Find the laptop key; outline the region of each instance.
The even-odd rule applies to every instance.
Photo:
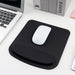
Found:
[[[7,25],[11,22],[6,20],[1,23],[3,23]]]
[[[0,22],[2,22],[2,24],[0,26],[2,26],[4,24],[8,25],[13,19],[16,15],[16,14],[2,10],[0,10]]]
[[[10,23],[6,21],[1,22],[7,25]]]
[[[3,22],[2,24],[1,22],[0,26],[4,28],[6,28],[6,27]]]
[[[1,18],[0,21],[1,22],[2,22]]]

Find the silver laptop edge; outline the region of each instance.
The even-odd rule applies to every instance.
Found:
[[[7,4],[1,3],[0,2],[0,7],[6,8],[11,10],[18,11],[23,13],[24,9],[24,0],[21,0],[21,8],[15,7]]]
[[[20,18],[22,16],[24,10],[24,0],[21,0],[20,7],[17,7],[17,6],[12,6],[12,5],[10,5],[3,3],[0,2],[0,10],[3,10],[7,12],[9,12],[17,15],[16,16],[15,15],[13,19],[10,22],[9,24],[3,23],[7,21],[5,19],[3,20],[2,18],[0,23],[0,43],[2,43],[3,40],[5,39],[5,38],[9,32],[17,22]],[[4,16],[7,17],[7,16]],[[3,21],[5,21],[3,22]],[[6,15],[6,14],[5,14]],[[7,19],[8,19],[8,18]]]

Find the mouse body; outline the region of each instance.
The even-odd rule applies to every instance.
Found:
[[[38,45],[43,45],[46,41],[51,31],[51,28],[47,26],[44,25],[40,25],[36,30],[33,35],[32,40],[32,42]]]

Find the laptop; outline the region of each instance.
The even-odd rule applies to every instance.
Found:
[[[20,19],[23,13],[24,7],[24,0],[0,0],[0,43],[1,43],[8,33],[19,19]]]

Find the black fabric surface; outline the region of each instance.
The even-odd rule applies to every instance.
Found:
[[[10,54],[16,58],[24,62],[32,65],[35,66],[46,69],[51,69],[55,68],[58,64],[61,57],[66,44],[69,36],[70,34],[70,32],[68,30],[53,26],[54,25],[50,25],[43,23],[32,20],[30,20],[23,29],[11,45],[9,49]],[[45,44],[41,46],[37,45],[32,42],[32,37],[35,31],[38,27],[39,25],[43,25],[50,26],[52,28],[51,32],[48,37],[48,38],[45,43]]]

